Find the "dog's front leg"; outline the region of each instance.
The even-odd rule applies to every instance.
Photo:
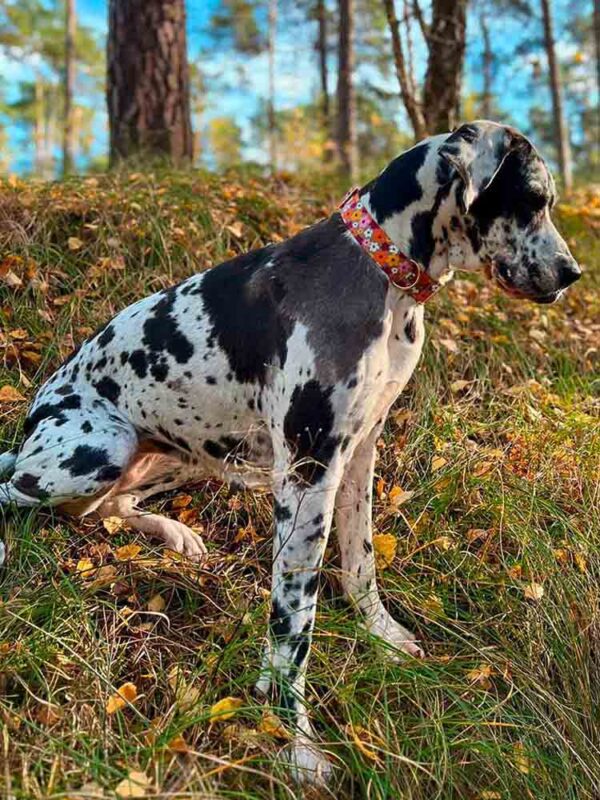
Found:
[[[416,644],[414,635],[394,620],[384,607],[378,592],[372,534],[372,491],[377,439],[382,429],[378,425],[356,449],[345,471],[336,501],[336,525],[341,555],[343,589],[347,596],[363,615],[366,628],[374,635],[382,639],[394,648],[416,657],[423,657],[423,650]]]
[[[319,573],[331,525],[336,493],[342,473],[341,468],[330,465],[326,473],[315,485],[300,485],[288,474],[275,491],[275,526],[271,609],[269,624],[269,643],[265,653],[262,672],[257,688],[262,694],[271,694],[274,706],[294,735],[289,754],[293,774],[299,782],[323,783],[330,772],[330,764],[313,742],[313,736],[304,701],[305,674],[315,618]]]

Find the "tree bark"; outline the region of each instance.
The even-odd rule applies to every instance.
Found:
[[[316,44],[316,48],[318,56],[321,96],[321,107],[322,125],[328,141],[331,136],[330,104],[328,82],[327,39],[327,14],[325,0],[316,0],[315,14],[318,26],[318,31]],[[331,153],[328,147],[324,148],[324,158],[326,161],[330,160]]]
[[[457,121],[462,81],[466,40],[466,14],[467,0],[433,0],[433,14],[428,36],[429,53],[424,90],[423,104],[428,134],[436,134],[451,130]]]
[[[483,79],[482,106],[482,115],[484,119],[491,119],[492,113],[492,98],[493,62],[493,53],[487,15],[485,10],[482,10],[480,16],[480,22],[483,45],[482,67]]]
[[[193,157],[193,140],[190,117],[189,74],[187,55],[184,0],[109,0],[109,30],[107,46],[108,75],[107,80],[107,100],[110,130],[110,154],[111,164],[134,155],[166,157],[175,164],[191,161]]]
[[[356,179],[357,171],[356,124],[355,94],[353,80],[354,58],[354,15],[353,0],[339,0],[338,76],[337,93],[337,113],[338,117],[337,136],[337,142],[338,154],[342,170],[347,178],[352,182]]]
[[[277,0],[269,0],[268,23],[268,70],[269,82],[268,113],[269,156],[271,173],[275,173],[277,169],[277,138],[275,104],[275,50],[277,19]]]
[[[75,40],[77,23],[76,16],[75,0],[66,0],[65,7],[65,63],[64,86],[64,117],[62,175],[68,175],[73,171],[74,163],[75,137],[74,114],[73,100],[74,92],[76,61]]]
[[[561,176],[565,190],[569,192],[572,188],[572,166],[569,137],[564,115],[560,76],[555,51],[552,14],[549,0],[541,0],[545,45],[549,69],[550,86],[552,97],[554,129],[555,144],[557,152]]]

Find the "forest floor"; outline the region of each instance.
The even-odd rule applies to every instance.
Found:
[[[600,307],[598,263],[600,196],[589,189],[557,208],[558,224],[587,273],[559,304],[541,307],[510,299],[478,278],[457,280],[427,308],[427,341],[424,358],[389,420],[378,448],[375,520],[382,595],[387,606],[425,641],[426,660],[389,664],[375,641],[365,638],[341,596],[335,545],[328,549],[308,677],[308,695],[319,736],[338,768],[337,798],[597,800],[600,783],[600,433],[594,396],[597,387]],[[1,527],[10,555],[0,577],[0,797],[15,798],[144,796],[215,798],[297,798],[278,759],[286,734],[253,698],[268,610],[271,520],[269,499],[209,482],[161,499],[154,506],[201,529],[211,557],[201,570],[126,530],[118,520],[78,522],[39,512],[7,516]],[[326,191],[288,178],[270,181],[245,175],[125,174],[43,185],[13,180],[0,185],[0,451],[18,441],[27,399],[79,341],[131,301],[248,248],[286,237],[334,207]]]

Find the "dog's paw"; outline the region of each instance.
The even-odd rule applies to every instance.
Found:
[[[384,641],[389,647],[393,649],[390,654],[393,660],[400,660],[404,654],[409,655],[415,658],[425,658],[424,650],[418,645],[415,635],[397,622],[386,612],[378,615],[376,619],[369,621],[366,625],[367,630],[372,635]]]
[[[169,521],[171,523],[165,531],[163,539],[167,547],[176,552],[181,553],[186,556],[191,560],[198,562],[204,560],[208,552],[201,536],[183,524],[173,521]]]
[[[333,766],[326,756],[313,741],[304,735],[300,735],[286,748],[285,753],[288,762],[291,775],[294,781],[299,784],[322,787],[326,786],[333,773]]]

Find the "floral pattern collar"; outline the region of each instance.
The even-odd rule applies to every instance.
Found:
[[[347,228],[357,242],[384,272],[392,283],[414,299],[418,303],[424,303],[441,288],[441,284],[431,278],[422,266],[402,253],[371,215],[362,202],[359,188],[353,188],[345,197],[339,207],[339,212]]]

